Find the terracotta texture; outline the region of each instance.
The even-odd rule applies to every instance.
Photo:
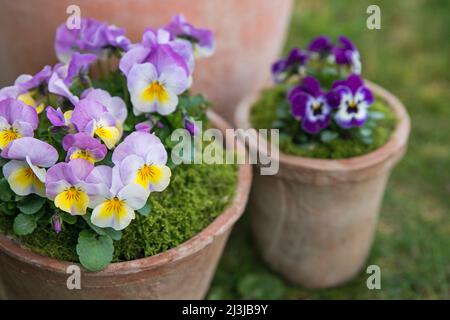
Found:
[[[210,58],[199,60],[194,76],[194,90],[205,93],[216,106],[216,110],[228,120],[233,120],[234,108],[240,100],[250,92],[256,91],[264,84],[266,72],[272,62],[278,55],[283,44],[293,0],[197,0],[193,1],[179,0],[60,0],[56,1],[52,0],[0,0],[0,63],[2,72],[0,74],[0,87],[11,84],[19,74],[37,72],[46,64],[52,64],[56,62],[53,46],[56,27],[67,19],[66,9],[68,5],[77,4],[81,9],[81,15],[107,21],[127,29],[127,35],[134,41],[140,41],[142,33],[147,26],[157,27],[165,25],[175,13],[184,13],[187,19],[195,25],[212,29],[216,35],[217,47],[215,55]]]
[[[403,105],[396,97],[377,85],[369,83],[370,88],[393,108],[398,118],[398,124],[390,140],[382,147],[366,155],[342,160],[327,160],[297,157],[280,153],[279,160],[280,169],[278,174],[273,176],[263,176],[255,171],[253,184],[249,202],[252,218],[251,222],[255,240],[264,260],[276,271],[292,282],[311,288],[321,288],[339,285],[356,275],[364,265],[372,243],[385,187],[391,170],[405,152],[410,129],[409,117]],[[236,122],[240,128],[249,128],[249,110],[258,97],[254,96],[243,101],[238,108],[236,115]],[[257,148],[254,136],[249,142],[250,148]]]
[[[206,228],[194,237],[175,248],[151,257],[132,261],[112,264],[101,272],[93,273],[82,271],[81,290],[68,290],[66,285],[68,277],[66,273],[67,267],[73,263],[63,262],[36,254],[22,247],[16,242],[0,234],[0,298],[17,299],[201,299],[205,297],[220,257],[234,223],[238,220],[245,208],[251,183],[252,174],[250,165],[240,165],[238,183],[235,198],[228,208]],[[223,130],[230,126],[216,115],[210,112],[209,116],[216,128]]]

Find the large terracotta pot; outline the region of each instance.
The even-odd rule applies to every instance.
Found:
[[[231,230],[234,224],[244,211],[251,183],[252,174],[250,165],[240,165],[235,198],[228,208],[206,228],[194,237],[175,248],[154,256],[132,261],[120,263],[113,263],[101,272],[93,273],[82,271],[81,290],[68,290],[66,285],[69,274],[66,274],[67,267],[74,264],[42,256],[22,247],[15,241],[5,236],[0,234],[0,298],[17,299],[200,299],[205,297],[218,262]],[[214,126],[222,130],[229,126],[215,114],[210,113],[210,118]]]
[[[46,64],[52,64],[56,62],[53,45],[56,27],[67,19],[66,8],[73,3],[80,6],[82,16],[100,19],[126,28],[128,36],[134,41],[140,41],[142,33],[147,26],[157,27],[165,25],[175,13],[184,13],[187,19],[195,25],[212,29],[217,39],[217,50],[213,57],[199,61],[194,77],[194,89],[206,94],[210,100],[215,103],[217,111],[230,121],[233,119],[234,107],[247,94],[258,89],[263,85],[265,72],[272,62],[278,55],[283,43],[288,24],[293,0],[276,1],[270,0],[197,0],[193,1],[179,0],[57,0],[0,0],[0,87],[11,84],[20,73],[36,73]]]
[[[386,184],[391,170],[405,152],[410,129],[410,120],[404,107],[398,99],[384,89],[374,84],[368,84],[374,93],[386,101],[396,113],[398,120],[397,126],[390,140],[382,147],[366,155],[342,160],[327,160],[298,157],[279,153],[279,172],[272,176],[255,173],[249,204],[252,217],[251,222],[255,240],[264,260],[276,271],[292,282],[311,288],[320,288],[338,285],[353,277],[361,270],[369,253],[377,223],[377,219]],[[251,107],[258,97],[255,95],[244,100],[237,109],[236,122],[240,128],[250,128],[249,113]],[[255,134],[249,141],[250,148],[257,148]]]

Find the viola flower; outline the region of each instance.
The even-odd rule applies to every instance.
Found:
[[[143,122],[141,122],[135,125],[135,130],[138,131],[143,132],[150,133],[154,125],[153,121],[149,120]]]
[[[85,90],[81,96],[81,98],[97,102],[106,108],[106,110],[118,120],[122,124],[124,123],[127,117],[127,108],[125,102],[119,97],[112,97],[106,90],[98,89],[91,88],[86,90]]]
[[[52,76],[50,78],[48,87],[50,92],[64,97],[70,100],[71,103],[75,105],[79,100],[78,96],[73,95],[70,89],[73,83],[74,78],[79,77],[77,78],[83,79],[87,75],[90,65],[96,60],[96,56],[92,54],[84,54],[74,53],[72,56],[70,61],[68,65],[59,64],[55,66]]]
[[[302,127],[307,133],[315,134],[319,132],[330,124],[331,118],[331,113],[332,109],[328,103],[326,94],[321,90],[319,81],[311,76],[305,77],[301,85],[294,88],[289,94],[288,99],[291,104],[293,117],[301,121]]]
[[[47,117],[52,125],[55,127],[67,127],[69,132],[73,132],[76,130],[75,129],[71,121],[73,110],[69,110],[63,113],[61,109],[61,108],[56,109],[56,110],[49,106],[46,109],[46,113]]]
[[[88,183],[86,179],[94,167],[91,163],[83,159],[74,159],[67,163],[65,162],[60,162],[53,166],[47,171],[45,184],[47,197],[54,202],[56,207],[72,215],[84,215],[89,205],[90,197],[94,197],[98,192],[97,182],[92,179]]]
[[[194,51],[194,55],[201,57],[209,57],[214,53],[215,47],[214,37],[212,32],[207,29],[202,29],[196,28],[187,22],[183,15],[175,15],[172,19],[170,23],[163,28],[170,32],[172,38],[178,38],[186,40],[193,44]]]
[[[344,36],[340,36],[338,39],[340,45],[336,45],[332,50],[335,57],[335,62],[339,64],[350,65],[352,72],[357,74],[361,74],[361,66],[360,55],[358,50],[351,40]]]
[[[33,193],[45,197],[45,185],[44,185],[46,174],[45,169],[55,164],[58,159],[58,153],[56,149],[47,143],[31,137],[24,137],[13,141],[2,151],[1,156],[6,159],[12,159],[3,166],[3,173],[13,191],[17,194],[23,196]]]
[[[175,111],[178,101],[178,95],[182,93],[188,88],[189,82],[186,74],[183,69],[177,66],[171,65],[160,66],[158,69],[151,63],[145,63],[143,64],[137,64],[132,67],[127,77],[128,86],[133,106],[133,110],[136,115],[143,113],[156,112],[162,115],[167,115]]]
[[[95,136],[101,139],[108,149],[112,149],[120,139],[123,132],[121,123],[101,104],[95,101],[84,98],[78,102],[73,111],[71,120],[75,127],[78,131],[86,133],[91,136]]]
[[[45,106],[40,95],[42,95],[41,91],[45,90],[52,72],[52,68],[47,65],[43,69],[33,76],[26,74],[20,75],[16,80],[13,86],[11,86],[0,89],[0,100],[11,98],[19,100],[32,107],[35,108],[38,114],[42,112]]]
[[[332,50],[333,46],[333,44],[328,36],[318,36],[309,43],[308,50],[309,52],[314,53],[320,56],[324,56],[328,54]]]
[[[305,66],[308,59],[308,55],[297,48],[293,48],[290,52],[286,59],[281,59],[275,62],[272,66],[272,75],[274,82],[279,83],[284,82],[290,74],[288,73],[298,71],[299,68]]]
[[[188,117],[184,117],[183,122],[185,129],[193,136],[197,135],[199,131],[199,129],[195,122],[192,118]]]
[[[126,228],[135,217],[135,210],[138,210],[145,206],[149,195],[149,191],[134,183],[128,184],[124,184],[120,176],[119,167],[115,166],[114,168],[102,165],[94,168],[88,177],[86,181],[102,181],[99,189],[99,193],[94,197],[92,197],[89,206],[93,211],[91,217],[91,222],[95,225],[102,228],[110,227],[118,231]]]
[[[57,30],[55,40],[55,48],[58,59],[62,62],[67,63],[75,52],[82,53],[91,53],[100,58],[106,56],[106,53],[109,48],[118,48],[122,50],[127,50],[130,46],[130,42],[125,36],[125,30],[121,28],[101,22],[91,18],[81,19],[80,29],[68,29],[65,23],[61,24]]]
[[[362,78],[355,74],[351,74],[346,80],[334,81],[332,92],[334,94],[333,99],[329,99],[332,105],[338,109],[335,115],[335,119],[338,125],[344,128],[359,127],[364,124],[368,117],[368,109],[373,102],[374,99],[371,91],[364,84]]]
[[[144,32],[142,42],[143,43],[134,45],[120,60],[119,68],[127,77],[133,66],[137,64],[152,63],[159,72],[168,66],[177,67],[183,69],[187,78],[191,77],[194,67],[194,59],[192,45],[188,41],[177,39],[171,40],[168,30],[160,29],[156,31],[149,29]]]
[[[38,116],[36,110],[20,101],[10,98],[0,101],[0,149],[6,148],[11,141],[23,137],[32,137],[38,125]]]
[[[60,215],[58,214],[54,214],[52,217],[52,225],[54,230],[56,234],[59,234],[61,232],[62,228],[62,220]]]
[[[150,191],[162,191],[169,185],[171,174],[170,168],[166,166],[167,158],[167,152],[164,147],[159,138],[153,134],[142,132],[133,132],[120,144],[115,149],[112,156],[112,160],[115,165],[119,166],[121,178],[124,184],[135,183]]]
[[[104,159],[107,152],[107,148],[98,140],[85,133],[67,134],[63,139],[62,144],[65,151],[67,151],[66,161],[68,161],[81,158],[86,160],[93,164]]]

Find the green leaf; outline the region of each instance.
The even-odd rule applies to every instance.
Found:
[[[122,237],[122,232],[116,230],[112,228],[101,228],[95,225],[91,222],[91,215],[92,214],[88,213],[82,216],[83,218],[92,230],[94,231],[99,235],[104,236],[106,235],[110,237],[114,240],[117,241],[121,239]]]
[[[18,209],[23,213],[29,215],[37,213],[43,206],[46,200],[46,199],[34,194],[30,194],[32,195],[27,196],[21,200],[20,201],[17,205]]]
[[[147,202],[144,207],[136,211],[140,214],[145,217],[149,216],[151,212],[152,208],[152,206],[150,202]]]
[[[332,131],[328,130],[324,130],[326,131],[321,132],[320,136],[320,140],[325,143],[329,142],[336,139],[339,136],[337,132]]]
[[[35,217],[31,215],[20,214],[14,219],[13,229],[15,233],[16,234],[20,236],[31,234],[35,229],[37,226]]]
[[[80,261],[83,266],[90,271],[99,271],[103,269],[112,261],[113,255],[114,250],[113,241],[109,236],[99,236],[94,232],[90,230],[84,230],[80,232],[76,249]]]
[[[3,201],[9,201],[13,198],[14,194],[14,193],[10,188],[8,181],[7,182],[6,178],[2,178],[1,180],[0,178],[0,200]]]
[[[76,223],[78,219],[77,216],[73,216],[65,212],[64,212],[59,213],[59,214],[61,218],[64,222],[69,224],[72,225]]]
[[[241,295],[243,299],[259,299],[270,300],[279,299],[283,297],[284,291],[284,286],[282,281],[278,278],[269,274],[248,274],[242,278],[238,285],[238,290]]]

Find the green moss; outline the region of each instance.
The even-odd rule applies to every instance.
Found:
[[[291,135],[283,133],[283,127],[280,128],[280,150],[287,154],[306,157],[328,159],[340,159],[358,156],[366,154],[384,145],[388,140],[395,127],[396,121],[395,115],[392,109],[380,98],[376,98],[374,104],[370,107],[371,112],[376,112],[383,115],[383,119],[377,119],[376,124],[372,132],[372,139],[371,143],[365,143],[355,135],[355,130],[342,130],[338,138],[328,142],[317,142],[305,144],[299,144],[295,142]],[[264,90],[261,94],[261,98],[255,103],[251,110],[250,119],[252,126],[257,129],[265,129],[276,128],[277,112],[279,112],[278,106],[286,100],[285,87],[281,86],[277,86]],[[298,127],[298,122],[292,125]]]
[[[189,239],[206,227],[220,214],[233,198],[237,179],[237,167],[233,165],[213,165],[201,164],[197,165],[184,165],[176,167],[173,171],[171,185],[163,192],[150,195],[150,202],[153,209],[147,218],[136,213],[136,219],[124,230],[122,240],[114,242],[114,261],[122,261],[131,260],[160,253],[176,246]],[[78,258],[75,249],[80,229],[78,224],[74,225],[65,224],[62,232],[58,236],[53,232],[48,221],[40,221],[37,229],[30,235],[19,238],[25,246],[38,253],[61,260],[78,262]],[[12,234],[12,225],[14,217],[0,212],[0,229],[3,233]]]

